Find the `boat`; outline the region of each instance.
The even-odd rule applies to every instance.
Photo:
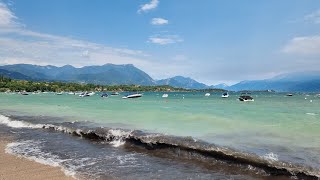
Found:
[[[228,92],[224,93],[223,93],[221,97],[224,98],[228,98],[229,96]]]
[[[25,91],[19,93],[22,95],[30,95]]]
[[[92,96],[96,93],[95,92],[91,92],[86,94],[88,94],[88,96]]]
[[[85,97],[89,96],[89,93],[88,92],[84,92],[80,94],[79,97]]]
[[[285,96],[293,96],[293,94],[290,94],[290,93]]]
[[[112,91],[111,96],[118,96],[120,94],[117,92],[113,92]]]
[[[62,92],[58,92],[58,93],[55,94],[57,95],[63,95],[63,93]]]
[[[211,95],[210,93],[206,93],[205,96],[207,97]]]
[[[239,100],[245,102],[253,102],[254,101],[253,96],[252,98],[249,94],[251,93],[244,93],[240,95]]]
[[[163,98],[167,98],[168,96],[168,94],[163,94],[162,96]]]
[[[102,92],[101,97],[108,97],[108,94],[107,93],[103,93]]]
[[[123,99],[132,98],[137,98],[142,97],[142,94],[138,93],[134,93],[136,94],[130,94],[126,96],[122,97]]]

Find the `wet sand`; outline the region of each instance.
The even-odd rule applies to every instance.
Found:
[[[5,149],[7,144],[10,143],[10,138],[8,138],[0,137],[0,180],[26,180],[24,179],[33,180],[41,180],[45,179],[56,180],[73,180],[74,178],[67,176],[63,173],[59,167],[53,167],[46,165],[41,164],[27,159],[18,157],[5,153]]]

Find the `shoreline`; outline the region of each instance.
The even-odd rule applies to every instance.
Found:
[[[26,180],[24,179],[37,180],[47,179],[54,180],[74,180],[74,178],[70,176],[66,176],[60,168],[42,164],[31,160],[6,153],[5,149],[8,143],[11,143],[13,138],[9,137],[0,137],[0,179],[3,180]]]

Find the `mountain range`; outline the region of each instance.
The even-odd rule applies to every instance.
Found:
[[[230,90],[234,91],[247,90],[270,90],[292,92],[316,92],[320,91],[320,71],[291,73],[279,75],[272,78],[263,80],[243,81],[240,82],[231,86],[225,84],[221,84],[209,86],[187,77],[177,76],[170,78],[158,80],[151,78],[148,74],[131,64],[119,65],[111,64],[107,64],[100,66],[86,66],[81,68],[77,68],[70,65],[59,67],[49,65],[45,66],[41,66],[28,64],[15,64],[13,65],[6,65],[0,66],[0,74],[14,79],[40,81],[59,81],[66,82],[89,83],[105,85],[133,84],[140,85],[169,85],[175,87],[190,89],[206,89],[213,88]]]
[[[227,88],[229,90],[237,91],[242,90],[272,90],[284,92],[319,92],[320,90],[320,71],[312,71],[310,72],[299,72],[283,74],[276,76],[272,78],[263,80],[243,81],[240,82]]]

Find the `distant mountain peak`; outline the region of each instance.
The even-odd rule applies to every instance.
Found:
[[[202,83],[200,83],[195,80],[188,77],[180,76],[173,76],[175,77],[160,80],[156,81],[156,84],[159,85],[168,85],[170,86],[183,88],[190,89],[204,89],[208,87],[208,86]]]

